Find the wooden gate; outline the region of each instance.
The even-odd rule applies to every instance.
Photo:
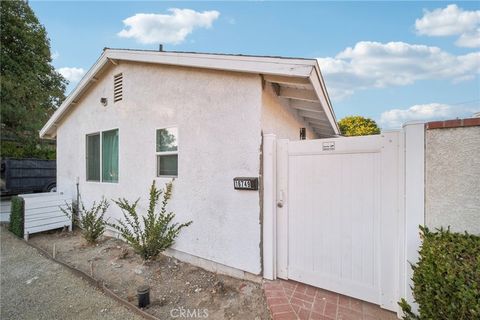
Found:
[[[279,278],[291,279],[374,303],[395,311],[398,282],[398,255],[401,248],[399,237],[401,191],[399,155],[399,132],[393,132],[372,136],[297,141],[277,140],[277,274]]]

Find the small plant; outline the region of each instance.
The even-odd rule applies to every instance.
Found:
[[[9,228],[10,231],[19,237],[24,237],[24,200],[20,197],[16,196],[11,198],[11,208]]]
[[[73,216],[73,220],[74,224],[80,227],[82,235],[87,242],[91,244],[96,242],[100,236],[102,236],[105,231],[106,227],[106,220],[103,218],[109,206],[108,202],[105,198],[101,198],[103,199],[98,203],[94,202],[91,208],[87,210],[84,205],[82,201],[80,200],[81,209],[78,215],[75,206],[67,203],[65,209],[61,207],[60,208],[65,215],[71,220]]]
[[[119,231],[124,240],[146,261],[155,257],[160,253],[172,246],[181,229],[190,225],[192,221],[183,224],[171,223],[175,216],[173,212],[167,212],[166,206],[171,197],[173,185],[171,182],[166,184],[165,190],[158,190],[156,187],[154,180],[150,188],[149,205],[147,214],[141,217],[142,223],[136,209],[141,198],[132,203],[125,199],[118,199],[115,203],[119,206],[123,213],[125,221],[117,219],[117,223],[109,223],[108,225]],[[155,212],[159,199],[163,192],[163,197],[160,212]]]
[[[413,313],[409,304],[403,298],[399,303],[405,315],[404,320],[421,319],[463,320],[480,319],[480,237],[475,235],[456,233],[441,229],[432,233],[427,227],[420,227],[423,241],[419,253],[420,257],[418,263],[412,266],[414,271],[412,280],[414,285],[412,289],[414,298],[419,306],[419,315]]]

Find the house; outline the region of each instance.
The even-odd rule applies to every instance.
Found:
[[[322,138],[339,136],[339,131],[323,78],[316,60],[291,58],[114,49],[105,49],[97,61],[40,132],[40,137],[57,140],[57,190],[75,198],[77,180],[83,202],[88,205],[104,196],[108,199],[126,198],[133,200],[142,196],[140,206],[145,208],[149,187],[154,179],[160,187],[175,178],[173,196],[170,206],[179,221],[193,220],[193,224],[182,232],[170,254],[206,268],[239,276],[262,275],[262,224],[263,218],[262,135],[267,133],[291,140]],[[244,179],[234,184],[235,177],[249,177],[248,182],[259,182],[258,190],[243,190],[234,188],[251,187]],[[113,204],[107,212],[110,219],[122,218],[122,212]]]
[[[309,59],[133,50],[105,49],[101,56],[40,132],[42,138],[57,139],[57,190],[72,198],[76,197],[76,183],[86,206],[105,197],[109,199],[126,198],[134,201],[141,196],[140,209],[146,209],[149,187],[154,180],[160,186],[174,179],[173,196],[169,205],[179,222],[192,220],[193,224],[183,230],[169,254],[209,270],[249,279],[289,279],[366,301],[401,314],[397,302],[402,298],[413,304],[411,263],[416,263],[421,240],[417,226],[451,226],[478,234],[476,210],[478,203],[478,166],[471,165],[478,157],[478,118],[431,123],[413,122],[405,124],[401,130],[385,131],[378,135],[355,137],[340,137],[335,117],[317,61]],[[111,205],[108,211],[109,219],[121,219],[123,215],[117,206]],[[450,197],[444,197],[446,188]]]

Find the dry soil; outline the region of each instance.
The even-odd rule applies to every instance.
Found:
[[[145,311],[152,314],[161,319],[180,319],[185,318],[257,320],[270,318],[263,292],[260,284],[213,273],[164,255],[160,255],[155,261],[145,262],[124,242],[115,238],[103,237],[97,245],[88,245],[78,232],[56,232],[32,235],[29,241],[51,253],[55,244],[57,258],[81,270],[90,274],[93,266],[93,275],[95,279],[101,280],[111,289],[119,295],[133,303],[137,303],[136,291],[139,286],[147,284],[150,288],[151,305]]]

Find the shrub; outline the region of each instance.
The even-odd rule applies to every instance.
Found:
[[[403,299],[399,304],[406,315],[403,319],[438,319],[447,320],[480,319],[480,237],[467,234],[453,233],[448,230],[440,229],[436,232],[431,232],[427,227],[420,227],[421,229],[423,243],[419,252],[420,256],[417,265],[412,265],[413,271],[413,295],[419,306],[419,315],[414,315],[408,303]]]
[[[173,185],[171,182],[166,184],[165,190],[161,191],[156,188],[154,180],[150,188],[149,205],[146,216],[142,215],[142,223],[137,212],[137,206],[140,198],[132,203],[125,199],[119,199],[115,202],[121,209],[123,213],[125,221],[117,220],[117,223],[107,224],[120,232],[126,242],[145,260],[151,259],[155,257],[173,244],[181,229],[190,225],[192,221],[183,224],[171,223],[175,216],[173,212],[167,212],[166,208],[167,204],[171,197]],[[163,192],[163,197],[160,212],[155,212],[159,199]]]
[[[11,197],[11,208],[9,228],[10,231],[19,237],[24,237],[24,202],[23,198],[17,196]]]
[[[65,215],[71,220],[73,216],[73,223],[79,227],[80,227],[82,235],[88,243],[95,243],[101,235],[105,232],[106,226],[106,222],[104,218],[105,213],[109,206],[108,201],[104,198],[97,204],[94,202],[91,208],[87,210],[84,205],[82,201],[80,200],[81,209],[78,215],[77,214],[76,209],[74,205],[66,204],[66,209],[60,208]]]

